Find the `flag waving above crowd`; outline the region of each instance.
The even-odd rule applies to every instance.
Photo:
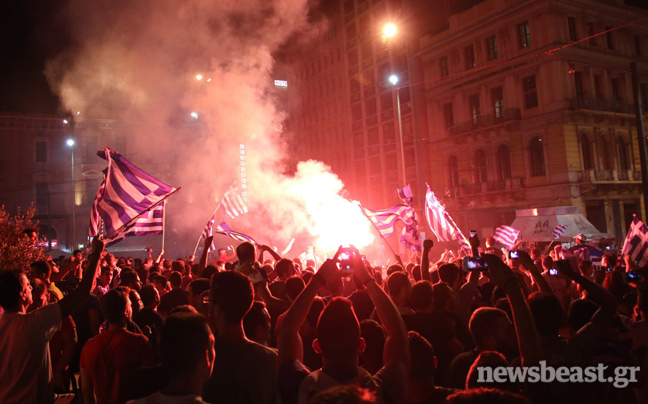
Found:
[[[168,185],[154,178],[134,165],[114,150],[106,148],[98,151],[96,155],[108,161],[108,165],[104,172],[104,177],[94,202],[91,215],[90,236],[95,236],[99,234],[102,221],[109,240],[113,240],[128,231],[135,235],[137,226],[131,226],[143,215],[163,203],[165,199],[180,189]],[[158,213],[149,216],[150,221],[164,217],[160,209]]]
[[[459,240],[463,247],[470,248],[463,233],[458,229],[447,213],[444,206],[440,203],[428,186],[426,196],[426,204],[425,211],[428,224],[430,228],[440,242],[455,240]]]
[[[519,236],[520,231],[510,226],[503,225],[498,227],[495,231],[493,238],[498,242],[506,246],[509,250],[513,248]]]
[[[643,267],[648,265],[648,228],[635,216],[630,226],[622,251],[622,255],[631,257],[632,261],[637,262],[639,267]]]

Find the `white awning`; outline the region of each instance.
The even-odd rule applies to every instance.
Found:
[[[597,229],[581,214],[580,207],[574,206],[563,206],[559,207],[516,210],[516,218],[510,226],[521,231],[521,239],[526,241],[545,242],[549,242],[554,240],[553,231],[558,224],[568,225],[563,234],[558,240],[565,242],[573,241],[573,237],[579,234],[585,235],[588,240],[599,240],[603,238],[612,238],[613,236],[601,232]]]

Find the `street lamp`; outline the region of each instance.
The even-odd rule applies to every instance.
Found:
[[[400,99],[399,92],[399,87],[396,87],[399,81],[398,75],[391,74],[388,79],[390,83],[394,86],[394,91],[396,94],[397,114],[398,118],[399,136],[401,156],[401,168],[402,172],[403,186],[407,185],[406,173],[405,168],[405,162],[404,143],[402,126],[401,109]]]
[[[76,216],[75,212],[76,208],[76,195],[75,178],[74,167],[75,163],[74,158],[74,152],[75,140],[71,138],[66,141],[67,146],[70,147],[71,153],[71,160],[72,190],[73,190],[72,195],[72,245],[71,252],[76,248]]]
[[[397,32],[397,28],[395,24],[391,23],[387,23],[383,28],[383,38],[391,38],[395,36]]]

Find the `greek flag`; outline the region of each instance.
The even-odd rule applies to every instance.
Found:
[[[164,203],[162,203],[141,215],[124,228],[124,230],[119,237],[107,243],[106,246],[109,247],[129,236],[160,235],[162,235],[164,231]]]
[[[104,179],[100,187],[94,202],[91,217],[90,236],[97,236],[102,221],[109,240],[114,240],[128,229],[132,229],[136,227],[133,223],[144,214],[152,210],[169,196],[181,189],[172,187],[154,178],[131,163],[125,158],[109,148],[97,151],[98,156],[108,161],[108,165],[104,172]]]
[[[555,239],[557,239],[562,236],[562,235],[568,226],[569,225],[559,224],[553,229],[552,234],[553,235]]]
[[[629,255],[628,256],[641,267],[648,265],[648,228],[635,216],[627,234],[622,251],[623,256]]]
[[[214,214],[211,218],[207,223],[201,235],[202,239],[205,240],[209,237],[212,236],[213,227],[215,220],[215,212]],[[212,243],[208,249],[208,253],[213,251],[216,249],[212,241]]]
[[[425,212],[428,225],[439,241],[444,241],[459,240],[462,249],[469,250],[471,249],[470,245],[463,233],[457,228],[451,220],[444,207],[435,196],[428,185],[426,196],[426,205]]]
[[[493,236],[496,241],[506,246],[510,250],[514,246],[517,239],[521,231],[509,226],[503,225],[498,227],[495,231],[494,236]]]
[[[237,188],[233,185],[224,195],[221,200],[221,204],[227,217],[232,219],[237,217],[248,212],[248,209],[244,199],[240,195]]]
[[[386,238],[392,236],[395,232],[395,224],[398,219],[402,220],[406,225],[411,224],[414,217],[414,209],[410,206],[400,204],[383,210],[373,210],[365,208],[361,206],[360,207],[379,232]]]
[[[252,237],[242,233],[232,230],[225,222],[221,222],[214,231],[214,233],[224,235],[239,241],[243,242],[247,241],[253,244],[258,244]]]

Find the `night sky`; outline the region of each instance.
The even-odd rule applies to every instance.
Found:
[[[0,7],[0,111],[50,113],[56,113],[59,107],[58,98],[51,92],[43,71],[46,60],[71,46],[70,36],[63,23],[60,11],[65,4],[66,0],[2,0]]]

